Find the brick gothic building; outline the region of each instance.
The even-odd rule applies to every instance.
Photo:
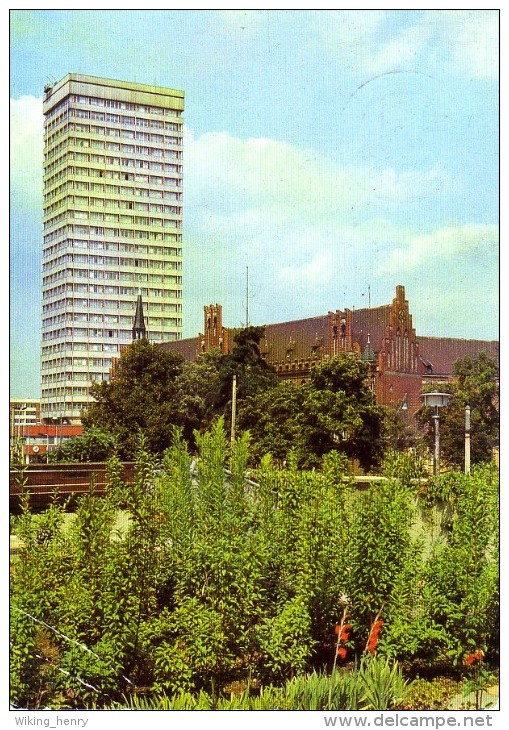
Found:
[[[416,333],[403,286],[396,286],[396,295],[391,304],[358,310],[346,309],[310,318],[265,325],[265,335],[260,344],[261,353],[268,362],[275,367],[280,377],[301,384],[308,376],[311,368],[325,358],[345,352],[354,352],[367,363],[371,386],[378,404],[402,406],[412,415],[420,406],[419,396],[425,381],[447,382],[450,378],[455,360],[469,356],[474,358],[482,351],[498,363],[498,342],[444,338],[418,337]],[[204,306],[204,332],[195,337],[161,344],[165,349],[179,352],[189,361],[196,359],[200,353],[216,348],[227,355],[233,345],[236,330],[223,327],[221,304]]]

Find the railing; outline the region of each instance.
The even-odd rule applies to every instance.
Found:
[[[85,494],[89,491],[91,480],[95,480],[94,490],[97,495],[104,495],[106,486],[106,463],[58,463],[54,464],[46,464],[32,465],[23,472],[22,476],[26,481],[26,488],[31,508],[37,511],[45,509],[52,500],[62,502],[69,500],[71,508],[78,496]],[[17,479],[19,472],[15,470],[10,470],[10,513],[20,512],[20,498],[22,491]],[[122,465],[122,479],[128,484],[132,483],[134,476],[134,463],[125,461]]]

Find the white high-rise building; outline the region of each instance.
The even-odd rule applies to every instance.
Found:
[[[41,418],[79,422],[81,412],[91,400],[89,389],[92,382],[108,379],[113,358],[117,358],[121,347],[132,341],[132,328],[138,294],[142,296],[147,334],[153,342],[180,339],[182,328],[182,156],[184,92],[178,90],[68,73],[60,82],[44,88],[44,191],[42,373]]]

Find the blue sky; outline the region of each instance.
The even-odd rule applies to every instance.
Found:
[[[194,336],[201,327],[203,304],[222,302],[226,326],[240,326],[245,320],[245,272],[249,266],[251,323],[261,324],[316,315],[332,310],[368,306],[368,290],[372,307],[392,301],[396,284],[404,284],[418,335],[497,339],[499,324],[499,31],[497,10],[152,10],[10,10],[11,171],[10,190],[11,396],[39,397],[42,194],[42,86],[73,72],[161,85],[185,90],[184,207],[184,336]]]

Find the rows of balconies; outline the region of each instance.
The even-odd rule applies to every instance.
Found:
[[[96,212],[99,208],[102,213],[119,216],[130,214],[118,213],[119,210],[131,211],[135,214],[144,213],[155,214],[182,220],[182,205],[161,202],[161,197],[148,197],[143,200],[159,202],[141,202],[138,196],[133,196],[134,200],[127,200],[113,196],[96,198],[88,196],[64,194],[61,199],[50,202],[46,201],[44,208],[44,215],[46,219],[52,215],[65,210],[81,212]],[[86,203],[76,199],[87,198]],[[108,222],[116,222],[114,219]]]

